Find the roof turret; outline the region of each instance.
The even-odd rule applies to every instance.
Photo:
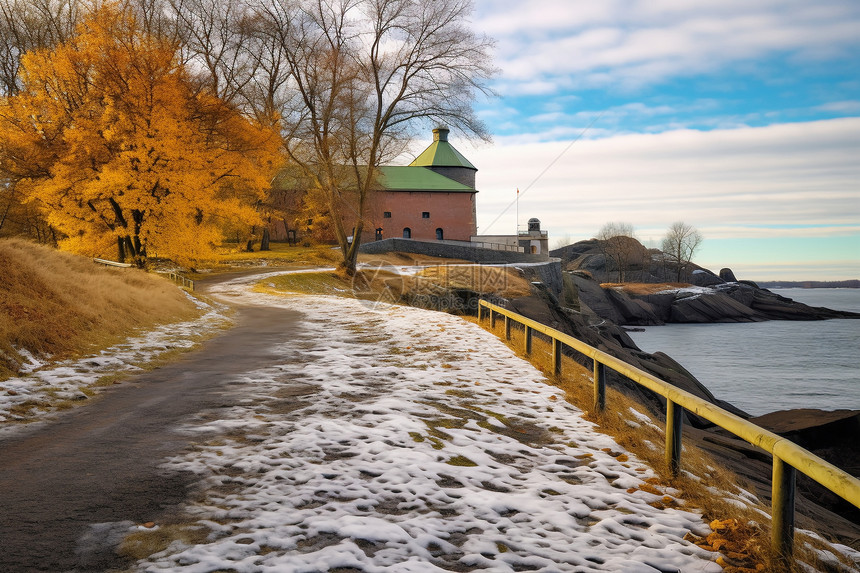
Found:
[[[409,166],[436,167],[459,167],[478,171],[467,159],[448,142],[448,137],[449,129],[444,127],[433,129],[433,143],[420,154]]]

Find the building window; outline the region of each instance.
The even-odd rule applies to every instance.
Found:
[[[403,229],[403,238],[407,239],[411,239],[411,229],[408,227],[407,227]]]
[[[385,211],[383,214],[383,218],[391,218],[391,216],[392,216],[390,211]]]
[[[422,218],[427,219],[431,218],[430,217],[430,213],[428,212],[422,212]]]
[[[375,229],[375,241],[379,241],[383,239],[383,229],[384,228],[380,227]]]
[[[444,237],[443,230],[442,228],[437,228],[436,231],[436,240],[443,240]]]

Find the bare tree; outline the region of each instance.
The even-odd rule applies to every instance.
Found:
[[[18,74],[21,56],[31,50],[52,46],[70,37],[79,18],[80,4],[79,0],[0,0],[0,95],[8,96],[17,93],[19,86]]]
[[[605,224],[598,232],[596,238],[600,241],[599,245],[602,253],[607,260],[607,273],[611,262],[617,274],[617,282],[624,282],[629,279],[628,274],[631,267],[642,263],[642,254],[643,248],[635,237],[633,224],[623,222],[611,222]]]
[[[466,26],[472,7],[470,0],[437,0],[429,3],[404,0],[254,0],[258,5],[258,31],[267,49],[277,45],[279,61],[274,52],[263,50],[269,80],[284,69],[273,64],[284,63],[290,77],[276,97],[270,88],[271,82],[254,83],[261,101],[275,109],[280,119],[286,155],[327,208],[343,256],[342,267],[350,274],[354,273],[367,207],[378,186],[378,166],[398,155],[419,122],[443,124],[458,128],[468,135],[488,139],[487,131],[475,115],[471,104],[478,93],[489,94],[486,81],[494,72],[489,63],[490,40],[476,35]]]
[[[682,277],[686,274],[695,252],[703,240],[702,236],[696,228],[679,220],[671,225],[662,241],[662,250],[668,258],[669,262],[675,266],[676,270],[676,278],[677,282],[681,282]]]
[[[554,240],[554,245],[552,249],[553,250],[562,248],[572,244],[572,239],[570,234],[565,234],[559,237]]]
[[[250,10],[244,3],[233,0],[165,0],[175,20],[177,33],[181,42],[184,59],[202,72],[202,76],[210,91],[226,102],[237,104],[241,102],[243,92],[255,74],[254,59],[250,54],[252,47],[250,19]]]
[[[21,86],[18,75],[23,55],[36,49],[50,47],[66,39],[71,35],[78,20],[80,4],[79,0],[0,0],[0,97],[10,97],[18,93]],[[41,242],[47,242],[53,240],[53,233],[49,226],[34,207],[25,203],[17,190],[18,175],[0,167],[0,221],[0,232],[5,235],[12,234],[26,235]]]

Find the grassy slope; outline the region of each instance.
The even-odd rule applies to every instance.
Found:
[[[0,239],[0,360],[0,380],[15,374],[21,363],[20,349],[38,356],[59,359],[78,355],[108,346],[123,339],[136,330],[152,327],[157,324],[191,317],[198,311],[182,292],[166,279],[139,270],[101,267],[87,259],[21,240]]]

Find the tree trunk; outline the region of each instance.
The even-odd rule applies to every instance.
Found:
[[[121,237],[117,237],[117,249],[118,247],[117,256],[117,260],[121,263],[125,263],[126,256],[124,239]]]
[[[270,232],[268,228],[263,229],[260,248],[260,251],[270,251]]]

